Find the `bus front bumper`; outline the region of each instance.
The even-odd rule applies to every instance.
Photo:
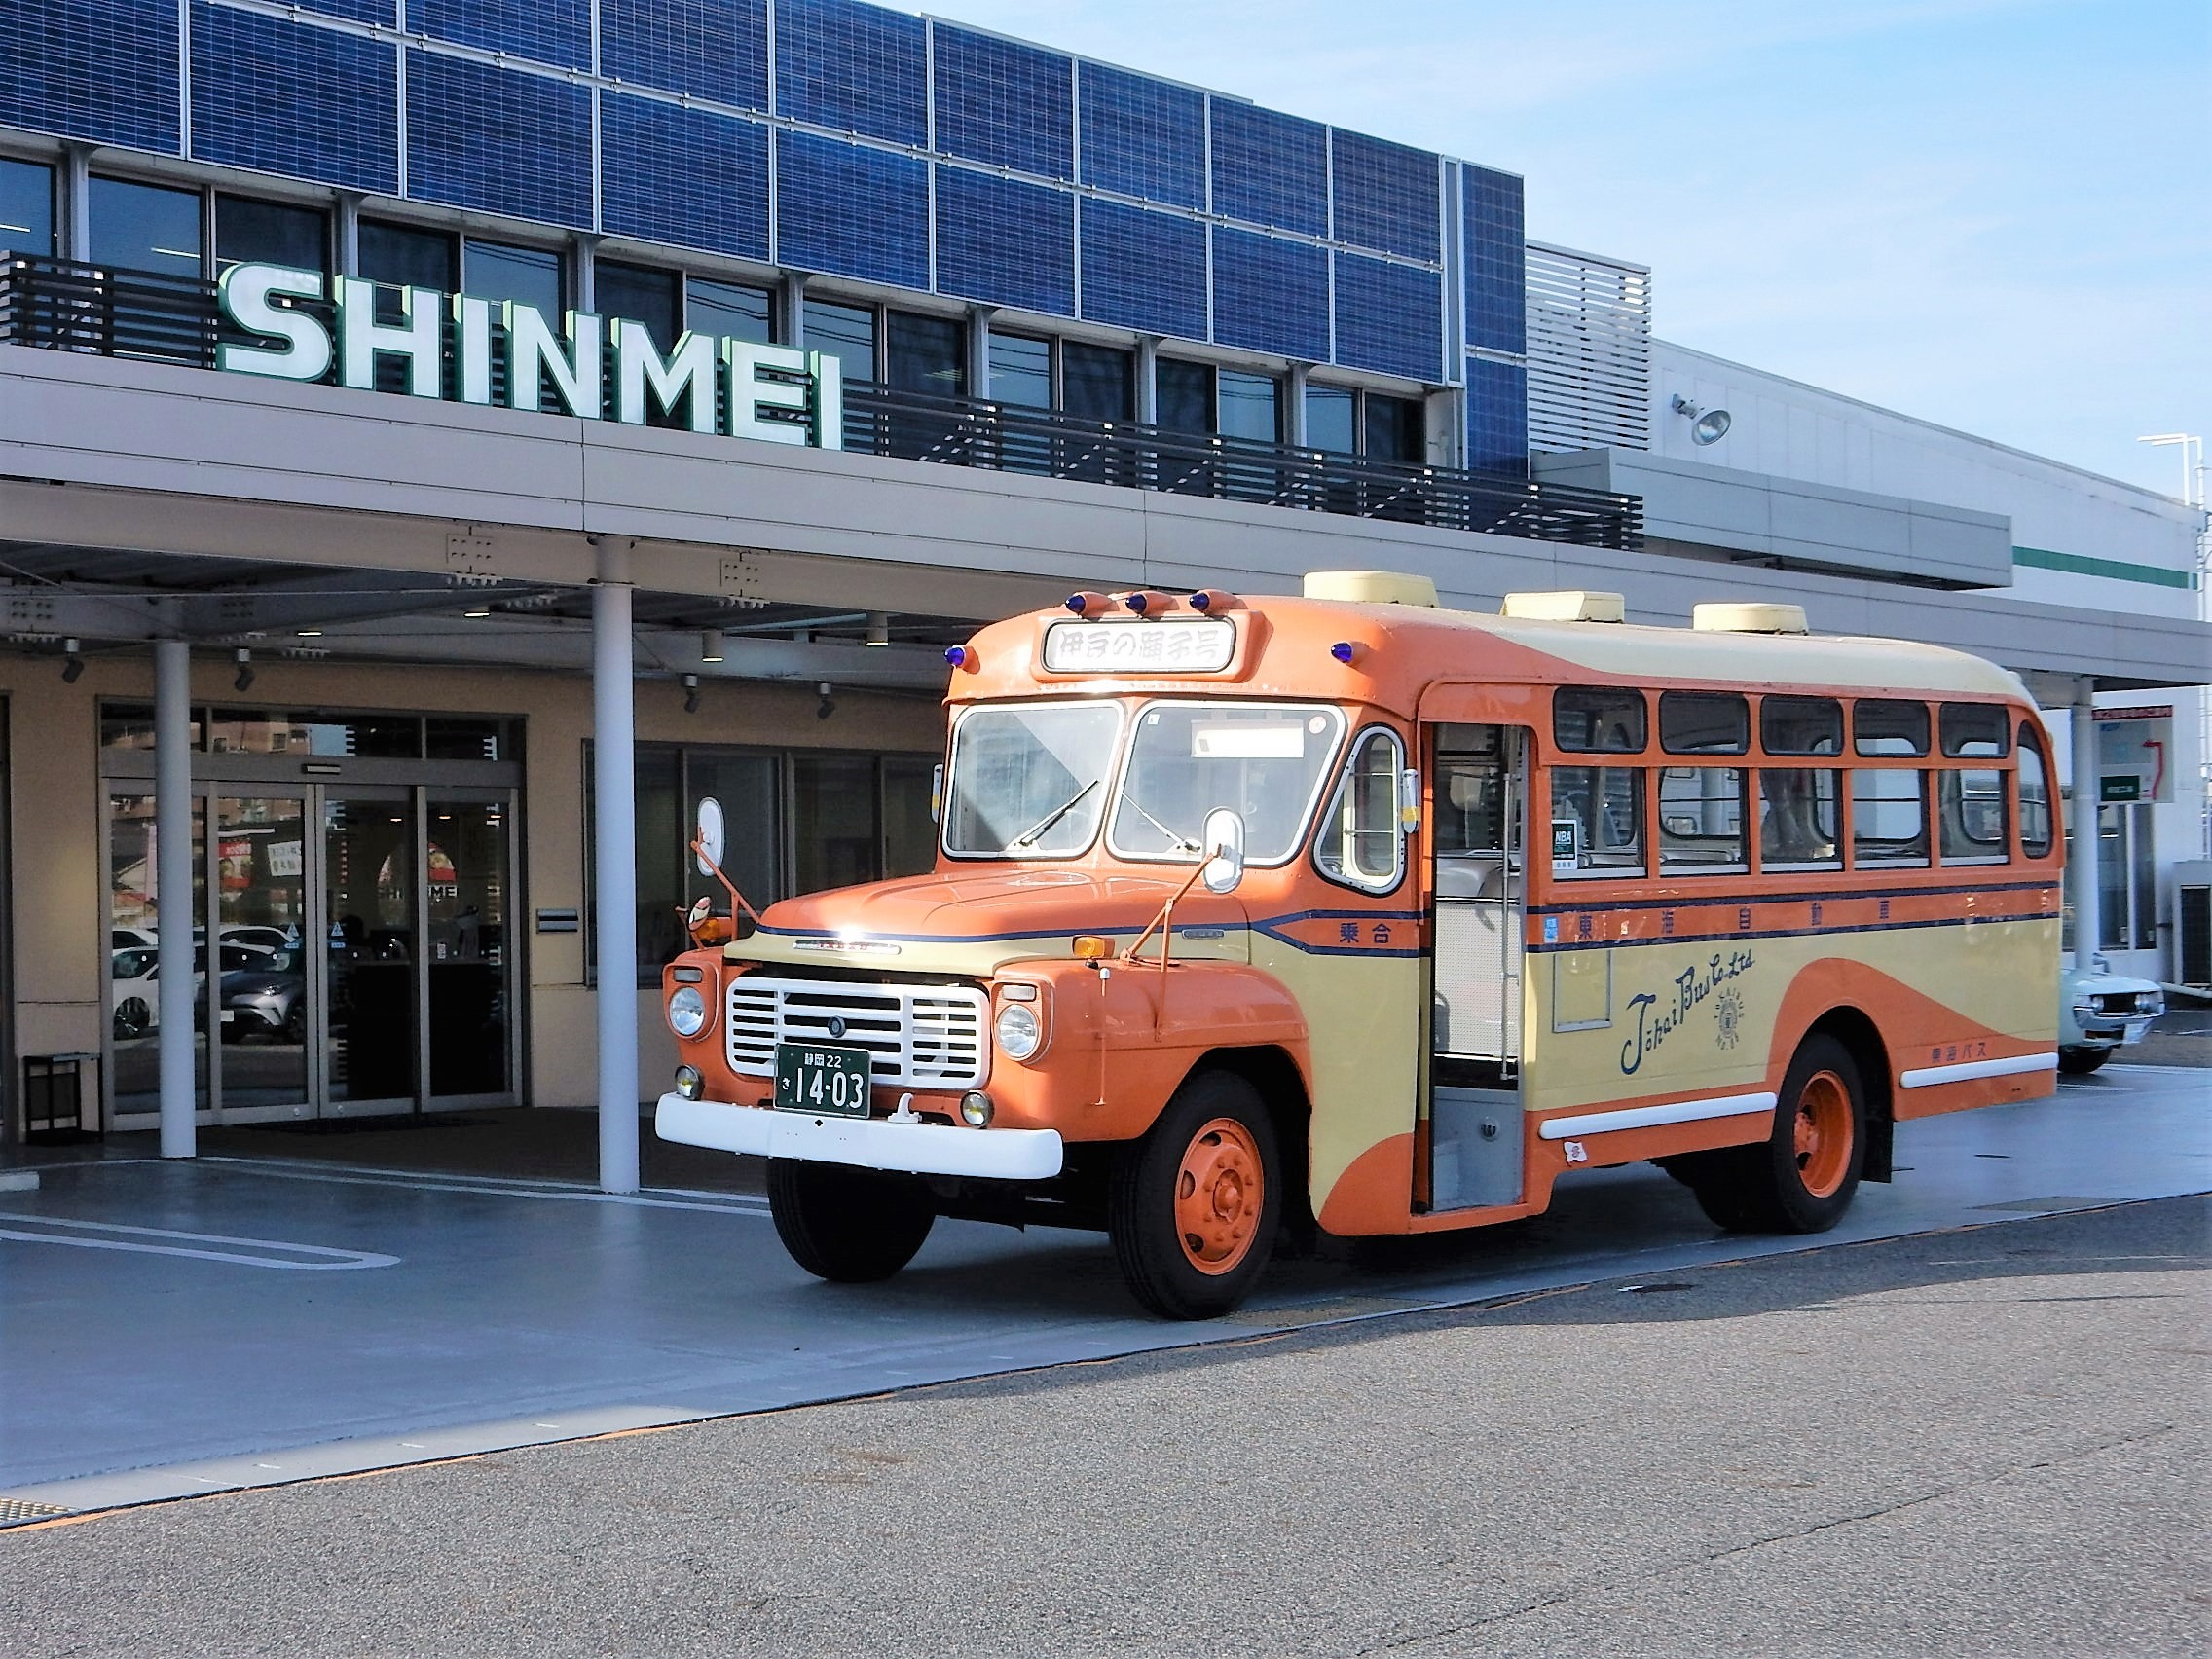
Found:
[[[1058,1175],[1063,1161],[1061,1135],[1054,1129],[969,1128],[929,1122],[903,1124],[879,1118],[854,1119],[688,1099],[671,1091],[658,1098],[655,1130],[661,1139],[735,1153],[926,1174],[1035,1181]]]

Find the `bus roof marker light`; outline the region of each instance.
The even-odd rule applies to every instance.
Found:
[[[1123,603],[1128,610],[1140,617],[1166,610],[1173,603],[1169,596],[1145,590],[1136,590],[1123,596]]]
[[[1106,595],[1086,590],[1071,594],[1064,602],[1065,608],[1079,617],[1088,616],[1110,609],[1114,602]]]
[[[945,661],[953,668],[973,672],[979,668],[979,658],[974,647],[967,645],[955,645],[946,648],[944,655]]]
[[[1221,590],[1199,589],[1189,595],[1186,602],[1191,608],[1202,614],[1210,614],[1217,610],[1232,608],[1235,602],[1235,596]]]
[[[1347,666],[1355,664],[1365,655],[1366,647],[1360,643],[1341,640],[1330,646],[1330,654],[1337,661]]]

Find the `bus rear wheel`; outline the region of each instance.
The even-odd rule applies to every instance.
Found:
[[[1243,1301],[1267,1266],[1282,1211],[1280,1161],[1272,1122],[1252,1084],[1229,1072],[1203,1071],[1186,1080],[1145,1138],[1125,1150],[1116,1169],[1109,1200],[1109,1232],[1124,1279],[1138,1301],[1161,1318],[1207,1319],[1230,1311]]]
[[[1862,1171],[1866,1141],[1864,1093],[1857,1062],[1847,1049],[1831,1036],[1814,1035],[1803,1044],[1792,1060],[1780,1090],[1772,1133],[1764,1143],[1703,1156],[1685,1172],[1702,1210],[1716,1224],[1728,1230],[1802,1234],[1825,1232],[1836,1225],[1851,1204]]]
[[[875,1282],[892,1276],[913,1259],[936,1220],[934,1204],[920,1180],[912,1176],[798,1160],[771,1159],[766,1171],[771,1213],[780,1239],[797,1265],[820,1279],[843,1283]]]

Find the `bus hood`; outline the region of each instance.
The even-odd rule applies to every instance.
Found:
[[[1179,867],[1171,879],[1080,871],[1013,868],[940,872],[804,896],[769,906],[756,933],[727,947],[729,960],[874,967],[890,971],[988,972],[1001,963],[1026,957],[1070,957],[1076,935],[1105,935],[1121,949],[1150,923],[1189,872]],[[1216,896],[1198,886],[1179,902],[1174,919],[1176,955],[1249,961],[1248,912],[1235,896]]]

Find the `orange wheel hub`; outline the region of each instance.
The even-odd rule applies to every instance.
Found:
[[[1843,1186],[1853,1152],[1853,1119],[1849,1091],[1838,1074],[1823,1069],[1808,1080],[1796,1104],[1794,1130],[1795,1162],[1804,1190],[1815,1198],[1827,1198]]]
[[[1233,1272],[1251,1252],[1265,1204],[1265,1177],[1259,1147],[1247,1128],[1233,1118],[1217,1118],[1199,1127],[1187,1146],[1177,1173],[1174,1196],[1174,1218],[1178,1238],[1190,1264],[1203,1273],[1218,1275]]]

